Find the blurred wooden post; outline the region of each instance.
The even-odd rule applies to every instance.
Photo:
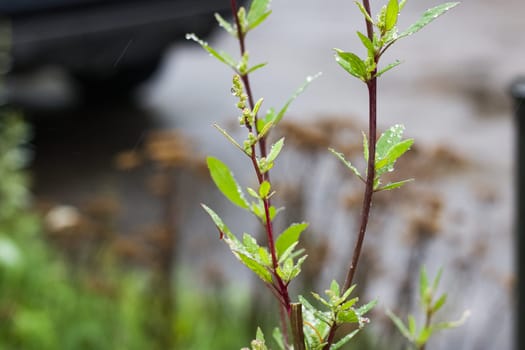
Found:
[[[515,318],[515,350],[525,349],[525,247],[525,76],[514,81],[511,87],[511,93],[515,103],[515,110],[517,131],[516,138],[517,142],[516,161],[516,178],[515,182],[516,188],[515,233],[515,256],[516,282],[515,295],[516,299]]]

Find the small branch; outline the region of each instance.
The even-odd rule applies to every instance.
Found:
[[[241,27],[237,9],[238,9],[237,5],[236,0],[231,0],[231,9],[237,29],[237,33],[240,49],[241,58],[245,54],[246,50],[245,41],[245,33],[243,33]],[[244,85],[246,92],[248,96],[248,101],[251,109],[253,110],[255,104],[248,74],[240,74],[241,79]],[[266,157],[267,153],[266,146],[266,138],[262,138],[259,142],[259,148],[261,157]],[[254,115],[254,123],[256,132],[257,134],[257,127],[258,115]],[[264,174],[265,180],[269,180],[269,173]],[[253,127],[247,124],[249,131],[252,132]]]
[[[425,329],[429,328],[431,323],[432,317],[433,314],[430,306],[427,306],[427,308],[425,318]],[[426,342],[420,346],[419,349],[420,350],[425,350],[426,348]]]
[[[377,67],[371,74],[372,78],[367,82],[369,101],[369,112],[368,159],[365,189],[361,214],[360,219],[360,228],[343,288],[343,293],[351,287],[355,274],[361,253],[369,218],[373,194],[374,194],[375,164],[376,145],[377,133]],[[336,321],[331,325],[324,350],[329,350],[334,340],[337,327]],[[373,42],[374,30],[373,25],[365,17],[368,38]],[[370,0],[363,0],[363,6],[370,17],[371,15]],[[376,68],[380,57],[377,52],[375,58]]]
[[[278,301],[280,310],[282,331],[285,343],[288,344],[288,336],[287,315],[289,318],[291,311],[291,304],[287,286],[277,272],[278,262],[274,238],[272,222],[270,216],[270,210],[271,204],[270,199],[266,198],[263,200],[264,206],[266,223],[265,227],[268,245],[271,254],[273,275],[275,280],[272,290]],[[245,55],[246,51],[245,40],[245,34],[241,28],[237,4],[236,0],[231,0],[231,9],[236,25],[241,57]],[[269,181],[269,172],[262,173],[258,165],[255,145],[252,145],[250,158],[256,174],[259,185],[265,181]],[[255,105],[250,82],[248,74],[240,74],[248,99],[251,110],[253,110]],[[260,138],[258,142],[259,146],[259,153],[261,158],[267,156],[266,136]],[[249,132],[254,132],[256,136],[260,136],[257,129],[258,115],[255,115],[253,124],[245,123]]]
[[[367,35],[369,39],[373,42],[373,32],[374,34],[373,28],[373,24],[371,23],[365,18],[366,25],[367,31]],[[370,5],[369,0],[363,0],[363,6],[370,17],[371,17],[371,9]]]
[[[373,188],[375,176],[375,161],[377,130],[377,78],[375,77],[368,82],[369,98],[369,142],[367,175],[361,215],[359,232],[354,249],[351,262],[348,271],[343,289],[345,291],[351,287],[355,274],[359,259],[361,253],[368,222],[373,194],[374,192]],[[374,76],[375,72],[371,75]]]
[[[331,327],[326,341],[326,345],[324,346],[323,350],[329,350],[331,346],[331,345],[334,341],[335,336],[337,328],[335,321],[334,322]]]
[[[291,314],[290,318],[291,326],[291,331],[293,336],[294,346],[294,350],[306,350],[305,343],[305,339],[303,327],[302,306],[300,303],[291,303]]]

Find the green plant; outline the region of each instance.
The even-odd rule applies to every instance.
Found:
[[[218,188],[230,202],[254,215],[264,228],[266,244],[260,244],[252,234],[244,233],[241,240],[234,235],[215,211],[203,205],[218,229],[220,238],[227,244],[234,255],[260,278],[277,299],[280,305],[281,327],[274,332],[274,338],[281,349],[330,349],[339,349],[352,338],[368,321],[364,315],[375,305],[374,301],[356,308],[357,298],[349,298],[354,288],[353,281],[365,238],[373,194],[379,191],[390,190],[401,187],[412,179],[382,184],[382,175],[393,171],[395,163],[413,144],[413,139],[403,139],[404,126],[396,124],[377,138],[377,81],[380,76],[401,63],[396,61],[383,67],[379,65],[381,57],[398,40],[413,34],[459,3],[445,3],[426,11],[417,22],[404,31],[398,32],[397,21],[400,12],[406,4],[406,0],[389,0],[373,20],[369,0],[356,3],[365,18],[366,34],[359,32],[357,34],[367,53],[364,59],[353,53],[335,49],[335,60],[346,71],[366,84],[369,97],[369,127],[368,134],[363,133],[363,154],[367,167],[363,174],[340,153],[330,149],[365,185],[358,235],[343,286],[333,281],[324,298],[313,292],[317,305],[311,303],[300,295],[298,304],[293,302],[288,288],[293,279],[297,277],[306,258],[304,250],[298,248],[299,238],[308,225],[304,223],[294,223],[277,236],[272,222],[281,209],[272,206],[272,198],[276,193],[270,179],[270,172],[284,145],[284,138],[279,139],[268,148],[268,136],[282,119],[290,104],[316,76],[307,78],[306,82],[286,103],[277,113],[273,108],[262,117],[259,112],[264,99],[255,100],[249,78],[251,73],[264,67],[264,63],[251,66],[245,41],[247,34],[258,26],[270,15],[269,0],[253,0],[248,10],[237,6],[236,0],[230,0],[234,22],[229,24],[221,15],[216,15],[219,25],[239,41],[240,57],[237,61],[232,55],[216,50],[193,34],[188,34],[187,38],[196,41],[209,53],[234,71],[232,93],[238,100],[237,107],[240,111],[239,124],[247,130],[247,137],[240,143],[220,126],[214,125],[248,160],[257,179],[257,188],[243,188],[237,181],[228,166],[215,157],[208,157],[207,164],[212,178]],[[267,349],[264,335],[260,329],[251,345],[253,349]],[[354,324],[355,329],[336,340],[336,332],[346,323]]]
[[[469,315],[469,311],[465,311],[460,319],[456,321],[433,323],[434,315],[445,305],[448,294],[444,293],[437,297],[436,293],[441,278],[442,270],[440,270],[432,282],[432,284],[429,283],[429,279],[425,267],[422,267],[420,272],[419,293],[421,307],[424,314],[424,326],[418,327],[414,315],[408,315],[408,323],[405,325],[401,319],[389,310],[386,312],[400,332],[410,343],[413,349],[420,350],[425,350],[427,342],[434,333],[438,331],[457,327],[463,324]]]

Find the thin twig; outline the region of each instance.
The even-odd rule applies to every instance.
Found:
[[[279,265],[276,252],[273,228],[270,211],[271,203],[269,198],[264,198],[263,200],[265,215],[265,227],[268,245],[272,260],[272,270],[275,282],[274,288],[279,296],[278,299],[280,306],[281,323],[282,331],[285,343],[288,344],[288,334],[287,317],[290,317],[291,309],[291,304],[287,286],[277,272]],[[231,0],[231,9],[236,25],[241,57],[245,54],[246,50],[245,41],[245,35],[241,27],[236,0]],[[258,165],[255,145],[252,145],[250,158],[256,174],[259,185],[265,181],[269,181],[269,172],[262,173]],[[248,74],[240,74],[248,99],[250,107],[253,111],[255,104]],[[262,137],[258,140],[260,157],[266,157],[267,153],[266,142],[266,137]],[[257,122],[259,117],[255,114],[253,124],[245,123],[249,132],[254,132],[258,137]]]

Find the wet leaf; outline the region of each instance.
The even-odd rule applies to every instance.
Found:
[[[365,8],[360,1],[354,1],[354,2],[358,7],[361,12],[367,21],[373,24],[374,24],[374,22],[370,15],[366,10]]]
[[[306,88],[316,79],[322,74],[318,73],[313,76],[308,76],[305,81],[294,93],[287,101],[285,104],[276,115],[275,112],[272,108],[267,115],[267,119],[270,116],[273,125],[277,125],[283,117],[290,105],[299,95],[303,93]]]
[[[246,153],[242,146],[225,130],[217,124],[214,124],[214,127],[226,137],[227,140],[244,153]]]
[[[401,187],[407,183],[410,182],[414,181],[415,180],[411,178],[411,179],[402,180],[402,181],[388,183],[388,184],[377,189],[375,187],[375,189],[379,191],[396,189]]]
[[[338,152],[331,148],[328,150],[332,153],[346,166],[360,179],[364,182],[365,182],[365,180],[356,167],[352,165],[349,161],[346,160],[343,154]],[[369,148],[364,148],[366,149],[365,156],[367,159],[368,149]]]
[[[403,336],[409,340],[412,340],[411,334],[410,332],[405,325],[402,320],[389,310],[385,311],[389,317],[393,322]]]
[[[436,301],[432,307],[432,312],[434,313],[438,311],[446,302],[447,298],[447,294],[445,293],[446,294],[441,295],[441,297]]]
[[[208,214],[209,215],[216,226],[220,233],[220,235],[221,239],[224,234],[228,237],[233,239],[234,237],[230,230],[229,229],[224,223],[222,219],[211,209],[202,203],[201,205],[203,208]]]
[[[339,65],[349,73],[354,76],[365,82],[368,80],[368,70],[366,65],[364,61],[355,54],[350,52],[345,52],[339,49],[335,49],[336,53],[336,60]]]
[[[290,246],[298,241],[301,234],[308,226],[308,223],[295,223],[291,225],[284,231],[279,236],[276,240],[275,245],[278,256],[281,256]]]
[[[387,5],[386,9],[385,18],[385,31],[389,31],[393,28],[394,28],[397,22],[399,11],[399,5],[398,0],[390,0]]]
[[[252,30],[263,22],[271,13],[269,9],[270,0],[253,0],[251,4],[246,18],[247,20],[247,29]]]
[[[351,340],[360,330],[361,329],[357,329],[346,335],[337,342],[330,347],[330,350],[335,350],[339,349]]]
[[[367,50],[368,52],[368,56],[373,58],[374,57],[375,49],[373,44],[371,40],[365,35],[358,31],[357,34],[359,38]]]
[[[220,27],[224,28],[228,33],[234,37],[237,37],[237,32],[235,28],[218,13],[215,13],[215,17]]]
[[[233,58],[228,54],[224,52],[219,52],[214,49],[206,42],[197,37],[195,34],[191,33],[190,34],[186,34],[186,39],[188,40],[192,40],[196,42],[202,46],[208,53],[220,61],[233,68],[234,69],[236,69],[237,64]]]
[[[249,74],[257,70],[266,66],[267,65],[266,61],[265,63],[261,63],[251,67],[247,70],[245,74]]]
[[[267,268],[257,261],[251,257],[241,252],[237,251],[234,253],[244,265],[254,272],[257,276],[267,283],[272,283],[272,276],[270,272]]]
[[[268,162],[272,162],[275,161],[275,160],[281,151],[283,147],[284,143],[284,137],[280,139],[272,145],[269,153],[267,156],[267,160]]]
[[[271,188],[271,184],[267,181],[263,181],[260,186],[259,189],[259,195],[261,199],[263,199],[267,198],[267,197],[270,192]]]
[[[418,21],[412,25],[405,31],[398,35],[398,39],[411,35],[417,32],[437,18],[445,13],[459,4],[459,2],[450,2],[441,4],[424,12]]]
[[[218,189],[222,192],[224,196],[228,199],[234,204],[244,209],[249,209],[249,204],[245,198],[241,188],[235,179],[232,173],[228,167],[222,162],[218,159],[213,157],[207,157],[207,164],[212,178]]]
[[[379,77],[386,72],[401,64],[402,63],[400,60],[396,60],[396,61],[387,65],[387,66],[377,72],[376,77]]]

